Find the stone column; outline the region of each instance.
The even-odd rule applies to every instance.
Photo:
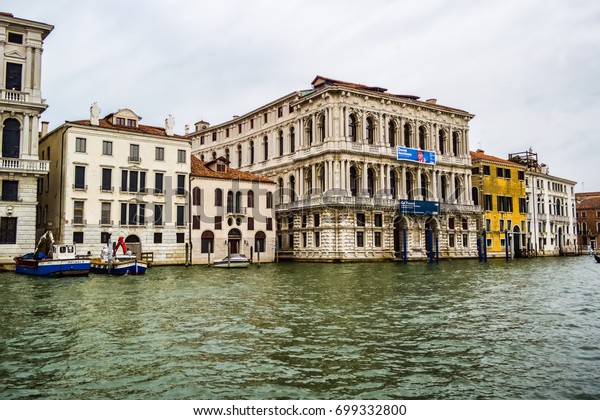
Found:
[[[317,165],[313,164],[311,166],[311,184],[313,192],[316,189],[317,186],[316,183],[316,166]],[[313,193],[311,190],[310,194],[312,197]]]
[[[363,162],[362,187],[361,195],[365,197],[368,196],[368,167],[367,162]]]
[[[22,90],[31,94],[32,88],[32,79],[31,74],[33,67],[33,47],[28,46],[26,49],[26,59],[24,73],[24,78],[22,88]]]
[[[407,192],[406,175],[406,167],[403,165],[401,168],[401,188],[402,190],[398,195],[404,198],[406,200],[408,196]]]
[[[447,200],[451,203],[455,204],[457,203],[456,196],[456,174],[452,173],[450,177],[451,181],[451,197],[448,197],[451,199]]]
[[[431,171],[432,189],[432,193],[433,197],[432,197],[434,201],[439,201],[438,197],[437,184],[437,170],[433,170]]]
[[[33,86],[33,90],[36,97],[39,95],[41,99],[40,85],[41,71],[41,60],[42,48],[34,48],[34,52]]]
[[[391,165],[387,164],[389,165],[386,165],[386,176],[388,187],[387,186],[386,196],[387,198],[391,198],[391,192],[393,185],[392,187],[391,180]]]
[[[421,178],[422,170],[420,166],[417,169],[417,192],[416,199],[419,200],[423,200],[422,189],[422,182]]]
[[[387,198],[386,186],[385,169],[384,164],[380,164],[380,174],[379,191],[380,189],[378,196],[380,196],[383,198]]]
[[[4,65],[0,65],[0,89],[4,89],[5,87]],[[4,41],[0,41],[0,57],[4,57],[4,51],[6,42]],[[2,98],[0,98],[0,99],[4,99]]]

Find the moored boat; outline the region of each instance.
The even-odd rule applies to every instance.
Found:
[[[49,230],[42,237],[39,242],[35,253],[30,253],[14,258],[16,273],[39,276],[66,276],[87,275],[90,271],[91,266],[89,258],[77,256],[75,245],[71,245],[63,244],[55,245],[52,234]]]
[[[594,257],[597,263],[600,263],[600,256],[599,256],[596,254],[594,254]]]
[[[223,259],[224,260],[214,262],[213,266],[219,268],[246,268],[250,265],[250,260],[246,256],[242,254],[231,254]]]
[[[128,252],[123,238],[121,236],[116,245],[111,252],[107,246],[103,248],[100,258],[91,260],[91,271],[96,274],[123,275],[144,275],[148,267],[148,262],[139,259],[129,251]],[[116,253],[119,247],[122,247],[124,255],[120,256],[116,256]]]

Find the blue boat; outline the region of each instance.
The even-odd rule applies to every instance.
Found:
[[[106,274],[118,276],[127,274],[132,275],[144,275],[149,264],[146,261],[140,260],[128,250],[123,237],[119,237],[118,241],[113,246],[110,242],[110,237],[106,247],[102,250],[100,258],[91,259],[91,272],[97,274]],[[125,254],[121,256],[116,255],[120,246]]]
[[[16,273],[39,276],[70,276],[85,275],[89,274],[91,266],[89,258],[77,256],[75,245],[55,245],[52,234],[49,230],[42,237],[39,242],[35,253],[30,253],[14,258]]]

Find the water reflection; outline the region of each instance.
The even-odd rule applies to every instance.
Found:
[[[288,398],[296,399],[513,398],[600,398],[600,364],[599,265],[583,257],[538,259],[506,262],[449,261],[438,265],[385,263],[369,264],[272,264],[246,270],[216,270],[203,267],[155,267],[143,277],[90,276],[86,278],[41,280],[7,274],[0,276],[0,384],[0,398],[103,398],[172,399],[195,398],[243,399]]]

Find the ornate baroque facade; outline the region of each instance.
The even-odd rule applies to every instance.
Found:
[[[215,126],[200,121],[191,135],[192,152],[203,161],[225,156],[234,167],[266,176],[277,182],[276,206],[277,228],[277,246],[282,255],[298,260],[328,260],[332,261],[405,258],[424,259],[438,253],[440,258],[473,257],[477,255],[477,237],[481,224],[481,212],[471,199],[471,161],[469,153],[469,122],[474,115],[461,110],[440,105],[434,100],[420,101],[417,96],[389,94],[382,88],[343,82],[318,76],[313,80],[311,89],[292,93],[239,117]],[[398,147],[419,151],[434,151],[437,159],[428,163],[398,159]],[[420,206],[427,210],[421,212],[410,210]],[[406,199],[403,212],[399,204]]]
[[[37,178],[46,175],[49,169],[47,161],[38,160],[39,117],[48,106],[41,96],[41,62],[43,41],[53,29],[52,25],[16,18],[10,13],[0,13],[0,117],[2,153],[0,160],[0,181],[2,190],[0,200],[0,264],[13,263],[12,257],[34,250],[36,242],[36,232],[35,228],[37,197]]]

